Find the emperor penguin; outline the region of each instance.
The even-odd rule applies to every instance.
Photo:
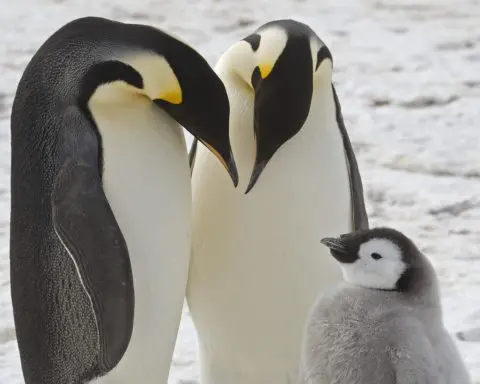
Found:
[[[230,139],[239,174],[239,189],[233,188],[213,157],[201,145],[191,150],[193,215],[192,253],[187,290],[187,300],[198,338],[201,384],[287,384],[296,381],[299,366],[302,331],[309,311],[319,291],[329,288],[341,281],[341,270],[318,241],[318,237],[368,227],[361,177],[343,120],[339,101],[332,83],[332,56],[329,49],[308,25],[292,20],[275,20],[263,25],[251,34],[228,49],[218,61],[214,69],[225,85],[230,102]]]
[[[122,23],[95,17],[85,17],[68,23],[53,34],[38,50],[26,68],[16,91],[11,120],[11,235],[10,239],[11,291],[16,331],[25,384],[98,384],[166,383],[183,306],[191,248],[191,188],[187,149],[181,125],[207,146],[226,168],[236,185],[237,175],[228,137],[229,103],[224,85],[204,58],[190,46],[165,32],[149,26]]]
[[[331,238],[325,238],[320,241],[329,248],[332,255],[340,264],[345,282],[328,293],[322,293],[313,307],[305,326],[300,383],[305,384],[471,384],[471,379],[458,350],[443,324],[441,303],[437,278],[433,267],[427,258],[407,236],[395,229],[386,227],[379,227],[369,230],[362,230]]]

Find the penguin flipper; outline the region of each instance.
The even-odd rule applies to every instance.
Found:
[[[133,329],[134,303],[133,277],[126,243],[102,188],[99,163],[98,139],[95,134],[94,128],[80,110],[74,110],[64,117],[64,123],[69,124],[64,129],[65,133],[63,147],[65,154],[55,181],[52,197],[52,211],[53,225],[56,233],[70,255],[76,266],[78,276],[91,302],[96,322],[99,340],[99,354],[98,369],[104,375],[118,364],[127,349]]]
[[[402,358],[396,358],[394,363],[395,367],[395,384],[437,384],[439,378],[443,374],[437,369],[438,365],[428,356],[433,353],[423,353],[425,348],[421,345],[418,349],[418,344],[423,342],[429,344],[428,339],[421,337],[417,339],[417,349],[415,350],[409,349],[405,351],[399,349],[398,354]],[[408,355],[408,358],[403,357]]]
[[[191,173],[192,175],[193,171],[196,155],[198,143],[198,139],[194,138],[189,154],[189,164]]]
[[[352,232],[361,229],[369,229],[369,223],[366,208],[362,181],[358,166],[357,160],[344,123],[341,107],[335,88],[332,83],[332,87],[336,109],[336,118],[342,137],[347,162],[350,181],[350,185],[352,205],[352,226],[353,224]]]
[[[440,354],[425,333],[425,325],[415,317],[408,314],[401,315],[398,313],[392,312],[385,320],[387,323],[385,331],[389,336],[387,342],[389,347],[387,353],[390,359],[395,375],[395,384],[436,384],[443,373],[441,372],[440,365],[445,368],[445,372],[449,372],[449,367],[438,363]],[[451,381],[459,384],[462,381]],[[382,351],[378,353],[384,353],[384,349]]]

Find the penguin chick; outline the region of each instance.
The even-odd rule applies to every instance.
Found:
[[[312,384],[467,384],[471,383],[467,370],[453,341],[444,327],[436,273],[429,261],[409,238],[396,230],[389,228],[376,228],[354,232],[335,238],[325,238],[320,241],[329,248],[332,256],[340,263],[345,283],[332,292],[319,297],[313,307],[305,327],[302,351],[302,368],[299,383]]]

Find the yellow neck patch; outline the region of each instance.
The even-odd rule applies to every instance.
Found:
[[[258,66],[262,79],[264,79],[269,75],[273,68],[273,66],[268,64],[263,64]]]

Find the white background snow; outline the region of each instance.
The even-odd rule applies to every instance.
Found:
[[[22,384],[11,309],[8,260],[10,146],[9,115],[16,86],[24,68],[34,53],[46,38],[65,23],[76,17],[91,15],[103,16],[123,21],[149,24],[165,29],[181,37],[202,53],[212,65],[228,47],[266,21],[279,18],[294,18],[308,23],[329,46],[334,56],[334,77],[350,136],[354,144],[363,178],[371,224],[393,226],[409,234],[432,259],[440,277],[446,324],[451,333],[462,332],[464,341],[456,340],[476,383],[480,383],[480,0],[295,0],[151,0],[147,1],[15,0],[0,0],[0,384]],[[198,373],[195,332],[188,313],[185,309],[172,366],[170,383],[197,383]]]

